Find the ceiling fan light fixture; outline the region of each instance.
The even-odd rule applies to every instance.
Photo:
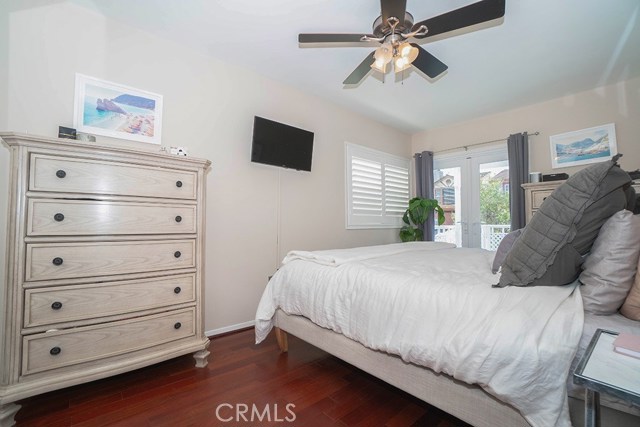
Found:
[[[411,49],[416,49],[408,43],[404,41],[398,48],[399,55],[403,57],[408,57],[411,53]]]
[[[371,68],[384,74],[386,73],[386,71],[387,63],[384,62],[380,60],[376,59],[372,65],[371,63]]]
[[[403,71],[410,67],[419,54],[419,50],[407,42],[406,42],[397,47],[397,55],[394,60],[394,67],[396,73]]]
[[[375,60],[371,67],[372,68],[384,74],[386,71],[387,64],[391,62],[393,58],[393,48],[389,43],[385,43],[375,50],[374,56]]]
[[[407,59],[400,56],[399,56],[395,59],[394,64],[394,69],[395,73],[397,73],[403,71],[407,69],[411,66],[411,64]]]

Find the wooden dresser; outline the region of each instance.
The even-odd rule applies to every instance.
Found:
[[[547,197],[558,187],[566,181],[563,180],[561,181],[555,181],[535,183],[530,183],[522,184],[522,187],[525,191],[525,199],[526,223],[528,223],[533,215],[539,208]]]
[[[55,139],[0,132],[0,136],[11,153],[7,239],[7,270],[3,288],[0,369],[0,425],[11,425],[18,406],[12,402],[40,393],[121,373],[192,352],[199,367],[206,367],[209,341],[204,334],[203,313],[203,287],[205,175],[210,163],[204,160]]]
[[[522,184],[522,187],[525,191],[526,224],[528,223],[533,215],[539,208],[547,197],[558,187],[566,181],[563,180],[561,181],[555,181],[536,183],[530,183]],[[640,183],[635,182],[632,184],[637,194],[640,195]]]

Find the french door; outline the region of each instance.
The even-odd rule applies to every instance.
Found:
[[[462,153],[434,155],[434,196],[445,211],[446,222],[442,225],[436,225],[435,240],[450,242],[462,247],[479,247],[490,250],[495,250],[504,236],[510,231],[509,200],[509,172],[507,148],[500,148],[468,150]]]

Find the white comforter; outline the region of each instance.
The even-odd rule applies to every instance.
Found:
[[[490,271],[493,252],[476,249],[454,248],[447,244],[422,242],[409,245],[397,244],[369,248],[289,254],[266,288],[256,314],[256,341],[261,343],[273,326],[272,316],[279,307],[288,314],[305,316],[320,326],[331,329],[372,348],[401,356],[403,360],[446,373],[467,383],[480,385],[488,392],[518,409],[531,425],[541,427],[570,426],[565,380],[581,334],[583,319],[582,300],[575,286],[517,288],[491,288],[500,279]]]

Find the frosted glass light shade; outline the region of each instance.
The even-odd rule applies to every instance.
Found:
[[[403,71],[410,67],[413,61],[418,57],[419,51],[417,48],[406,42],[397,47],[398,54],[395,58],[394,65],[395,73]]]
[[[393,49],[391,45],[387,43],[382,45],[375,51],[374,56],[375,60],[371,67],[372,68],[383,73],[386,73],[386,66],[392,61],[393,57]]]

